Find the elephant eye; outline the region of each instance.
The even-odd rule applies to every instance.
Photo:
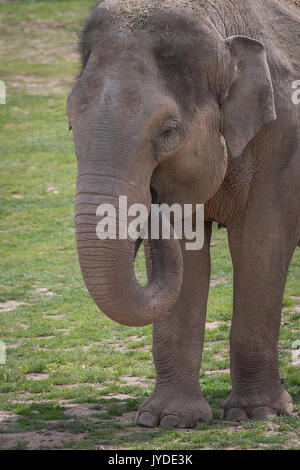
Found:
[[[155,141],[155,148],[157,156],[169,156],[175,153],[184,141],[185,137],[184,127],[181,124],[176,118],[172,118],[165,122],[160,135]]]
[[[174,128],[171,128],[164,130],[162,134],[163,137],[168,137],[174,133],[176,129]]]

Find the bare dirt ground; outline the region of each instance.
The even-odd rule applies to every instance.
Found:
[[[64,421],[49,421],[45,422],[45,428],[37,431],[27,431],[14,433],[9,431],[20,416],[9,412],[0,411],[0,449],[20,449],[25,448],[29,450],[40,449],[68,449],[77,442],[82,442],[89,437],[89,432],[74,433],[56,429],[64,425]],[[93,404],[68,404],[66,400],[59,403],[65,407],[67,414],[72,417],[68,422],[69,425],[76,424],[86,425],[88,429],[90,423],[100,423],[101,419],[92,408]],[[135,420],[136,412],[131,411],[110,419],[110,425],[130,425],[130,432],[137,435],[145,432],[145,429],[136,426],[132,426]],[[280,423],[270,422],[264,434],[270,436],[280,434],[281,427]],[[236,433],[243,430],[243,423],[229,422],[224,423],[228,428],[228,433]],[[300,444],[300,438],[294,432],[290,439],[289,444],[290,448],[299,448]],[[108,445],[101,445],[97,450],[113,450],[117,447]],[[124,436],[127,432],[120,429],[117,436]],[[225,371],[210,371],[208,375],[212,374]],[[159,429],[152,429],[151,433],[159,432]],[[182,428],[179,432],[185,433],[187,431]],[[123,448],[118,445],[120,451]],[[232,450],[228,447],[227,450]]]
[[[46,95],[50,93],[63,93],[70,90],[74,82],[74,78],[77,72],[77,65],[79,58],[77,51],[78,32],[72,20],[69,25],[67,21],[48,18],[50,19],[38,19],[16,22],[11,22],[0,39],[0,52],[1,62],[6,63],[10,66],[15,63],[16,72],[10,74],[8,82],[11,89],[21,89],[31,94],[40,95]],[[24,60],[27,64],[25,69],[18,67]],[[20,38],[22,38],[22,46],[20,49]]]

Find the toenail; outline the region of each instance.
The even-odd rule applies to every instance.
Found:
[[[271,408],[270,407],[266,407],[260,406],[262,407],[258,407],[254,408],[251,414],[251,417],[254,419],[265,419],[273,416],[277,416],[277,412]]]
[[[180,422],[180,418],[178,416],[169,414],[170,415],[166,415],[161,419],[160,424],[160,426],[165,427],[178,427]]]
[[[154,427],[157,425],[157,421],[154,415],[149,411],[144,411],[139,414],[136,421],[138,425],[140,425],[146,427]]]
[[[232,408],[227,412],[225,412],[225,419],[229,420],[238,421],[243,421],[248,420],[248,417],[245,411],[241,408]]]

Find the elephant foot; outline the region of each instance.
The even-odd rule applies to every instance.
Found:
[[[192,428],[199,424],[210,423],[212,419],[212,412],[210,407],[201,392],[191,393],[183,392],[171,393],[165,390],[156,390],[150,398],[145,401],[138,412],[136,423],[139,425],[150,428],[159,426],[163,427],[182,428]]]
[[[289,393],[280,386],[276,392],[271,385],[268,392],[261,394],[262,393],[252,394],[243,394],[238,392],[232,391],[230,395],[223,405],[222,412],[222,418],[227,420],[236,421],[244,421],[249,419],[258,420],[263,420],[273,416],[288,415],[293,411],[293,404]]]

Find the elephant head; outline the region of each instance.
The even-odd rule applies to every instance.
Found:
[[[175,302],[180,291],[183,270],[181,249],[178,240],[149,240],[152,270],[148,285],[143,287],[138,284],[134,272],[135,243],[130,240],[99,240],[96,235],[97,218],[96,211],[99,204],[108,203],[118,208],[118,196],[127,196],[128,204],[141,203],[149,207],[154,193],[157,202],[172,203],[205,203],[218,191],[225,177],[228,159],[241,154],[246,146],[261,128],[275,119],[272,84],[263,44],[244,37],[222,38],[207,20],[194,21],[183,12],[172,9],[149,10],[148,15],[123,11],[128,1],[107,0],[97,7],[87,22],[81,39],[82,71],[76,85],[68,99],[67,112],[74,135],[78,166],[76,202],[76,237],[81,268],[86,285],[95,302],[107,316],[122,324],[137,326],[153,323],[169,311]]]

